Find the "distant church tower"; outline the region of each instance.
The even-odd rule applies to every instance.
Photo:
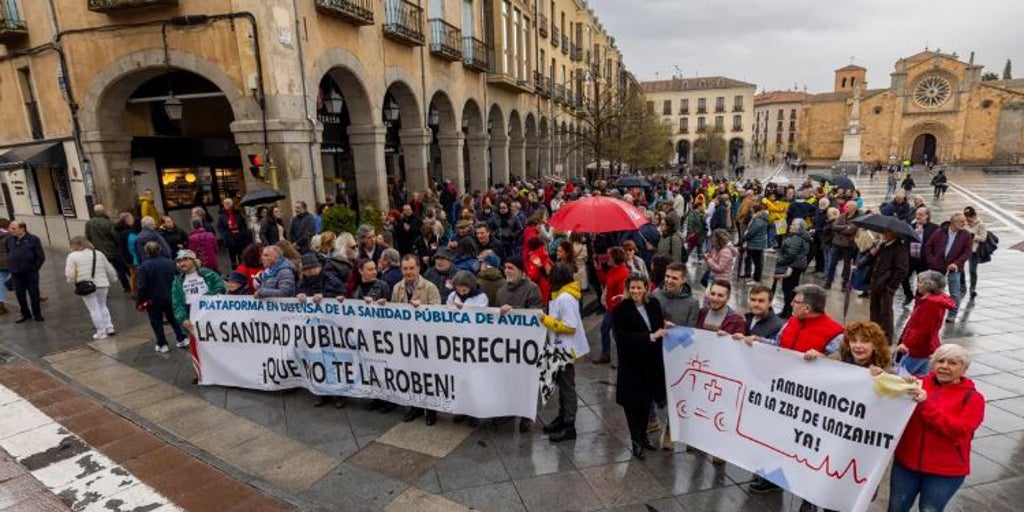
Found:
[[[852,92],[856,87],[865,82],[866,78],[866,68],[852,64],[850,64],[835,71],[835,79],[834,92]]]

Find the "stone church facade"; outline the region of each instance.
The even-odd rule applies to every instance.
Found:
[[[909,157],[916,164],[926,160],[963,165],[982,165],[996,163],[1024,163],[1024,80],[981,81],[983,66],[960,60],[956,54],[926,51],[896,61],[888,88],[867,89],[866,68],[851,65],[836,70],[834,91],[813,95],[803,101],[797,149],[808,162],[823,164],[835,163],[843,152],[843,129],[848,125],[853,107],[855,89],[860,89],[860,122],[862,129],[861,161],[887,163]]]

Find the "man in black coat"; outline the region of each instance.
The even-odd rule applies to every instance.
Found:
[[[881,326],[890,342],[894,342],[893,333],[894,329],[893,306],[893,299],[896,292],[905,278],[910,274],[910,252],[908,246],[891,231],[887,231],[882,235],[882,240],[868,251],[868,259],[872,265],[871,275],[869,287],[870,295],[870,320]]]
[[[249,232],[246,217],[243,212],[234,208],[233,199],[225,198],[222,202],[222,210],[218,218],[217,229],[228,251],[231,268],[235,268],[240,262],[242,252],[249,242]]]
[[[292,220],[289,229],[289,239],[301,254],[305,254],[311,252],[310,245],[311,239],[316,233],[316,227],[315,218],[308,211],[308,207],[304,201],[296,201],[293,206],[293,211],[295,215]]]
[[[8,228],[9,234],[4,240],[7,250],[7,263],[9,272],[14,285],[16,297],[20,308],[21,316],[15,323],[23,323],[33,317],[38,323],[44,320],[41,312],[39,282],[39,271],[45,261],[45,255],[39,238],[27,232],[27,228],[22,221],[12,220]]]
[[[167,353],[169,349],[164,330],[163,323],[165,319],[171,326],[175,334],[175,338],[179,345],[188,340],[188,336],[183,330],[174,317],[171,295],[173,282],[178,273],[175,262],[161,254],[161,248],[158,242],[150,241],[145,244],[143,250],[150,256],[137,268],[137,309],[145,310],[156,339],[155,350],[160,353]]]

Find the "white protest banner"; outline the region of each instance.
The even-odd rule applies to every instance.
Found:
[[[435,306],[414,308],[406,304],[369,305],[359,300],[310,302],[301,305],[296,299],[264,300],[249,297],[215,296],[203,297],[191,310],[200,363],[201,384],[270,390],[304,387],[319,395],[340,395],[387,400],[391,402],[481,418],[500,416],[535,417],[539,385],[539,371],[536,364],[543,350],[547,332],[533,310],[516,310],[502,316],[496,309]]]
[[[859,512],[867,509],[915,404],[909,397],[885,398],[876,392],[868,369],[825,359],[807,361],[798,353],[763,344],[753,346],[707,331],[684,328],[670,329],[663,345],[672,440],[685,442],[761,476],[823,508]]]

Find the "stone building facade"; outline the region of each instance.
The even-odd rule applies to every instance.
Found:
[[[676,150],[676,165],[689,168],[719,165],[724,168],[745,163],[750,159],[752,134],[755,85],[720,76],[709,76],[640,82],[649,108],[673,129],[672,143]],[[721,161],[709,162],[693,157],[704,153],[700,151],[694,151],[695,145],[705,143],[706,137],[705,132],[718,130],[728,146]]]
[[[113,212],[129,209],[145,189],[155,190],[158,208],[183,223],[191,206],[202,205],[215,215],[220,199],[274,186],[291,199],[321,204],[329,196],[350,204],[388,206],[390,189],[424,190],[430,181],[451,180],[459,190],[476,190],[517,177],[578,173],[586,165],[573,149],[582,109],[597,88],[617,88],[627,76],[614,42],[585,0],[35,0],[7,0],[0,7],[0,126],[0,216],[27,219],[31,230],[59,246],[81,231],[94,203],[103,203]]]
[[[982,165],[995,162],[1020,163],[1024,150],[1024,80],[1003,80],[981,81],[983,66],[973,63],[973,55],[966,63],[955,54],[925,51],[896,62],[888,88],[867,89],[866,68],[850,65],[836,71],[834,91],[808,97],[801,106],[798,142],[803,157],[813,163],[834,163],[843,151],[843,130],[849,121],[855,88],[861,88],[860,123],[862,127],[861,161],[887,163],[909,158],[915,163],[931,161],[964,165]]]
[[[752,136],[752,157],[758,161],[781,160],[785,154],[797,152],[797,134],[799,129],[802,102],[812,95],[798,91],[770,91],[758,94],[754,98],[754,124]]]

